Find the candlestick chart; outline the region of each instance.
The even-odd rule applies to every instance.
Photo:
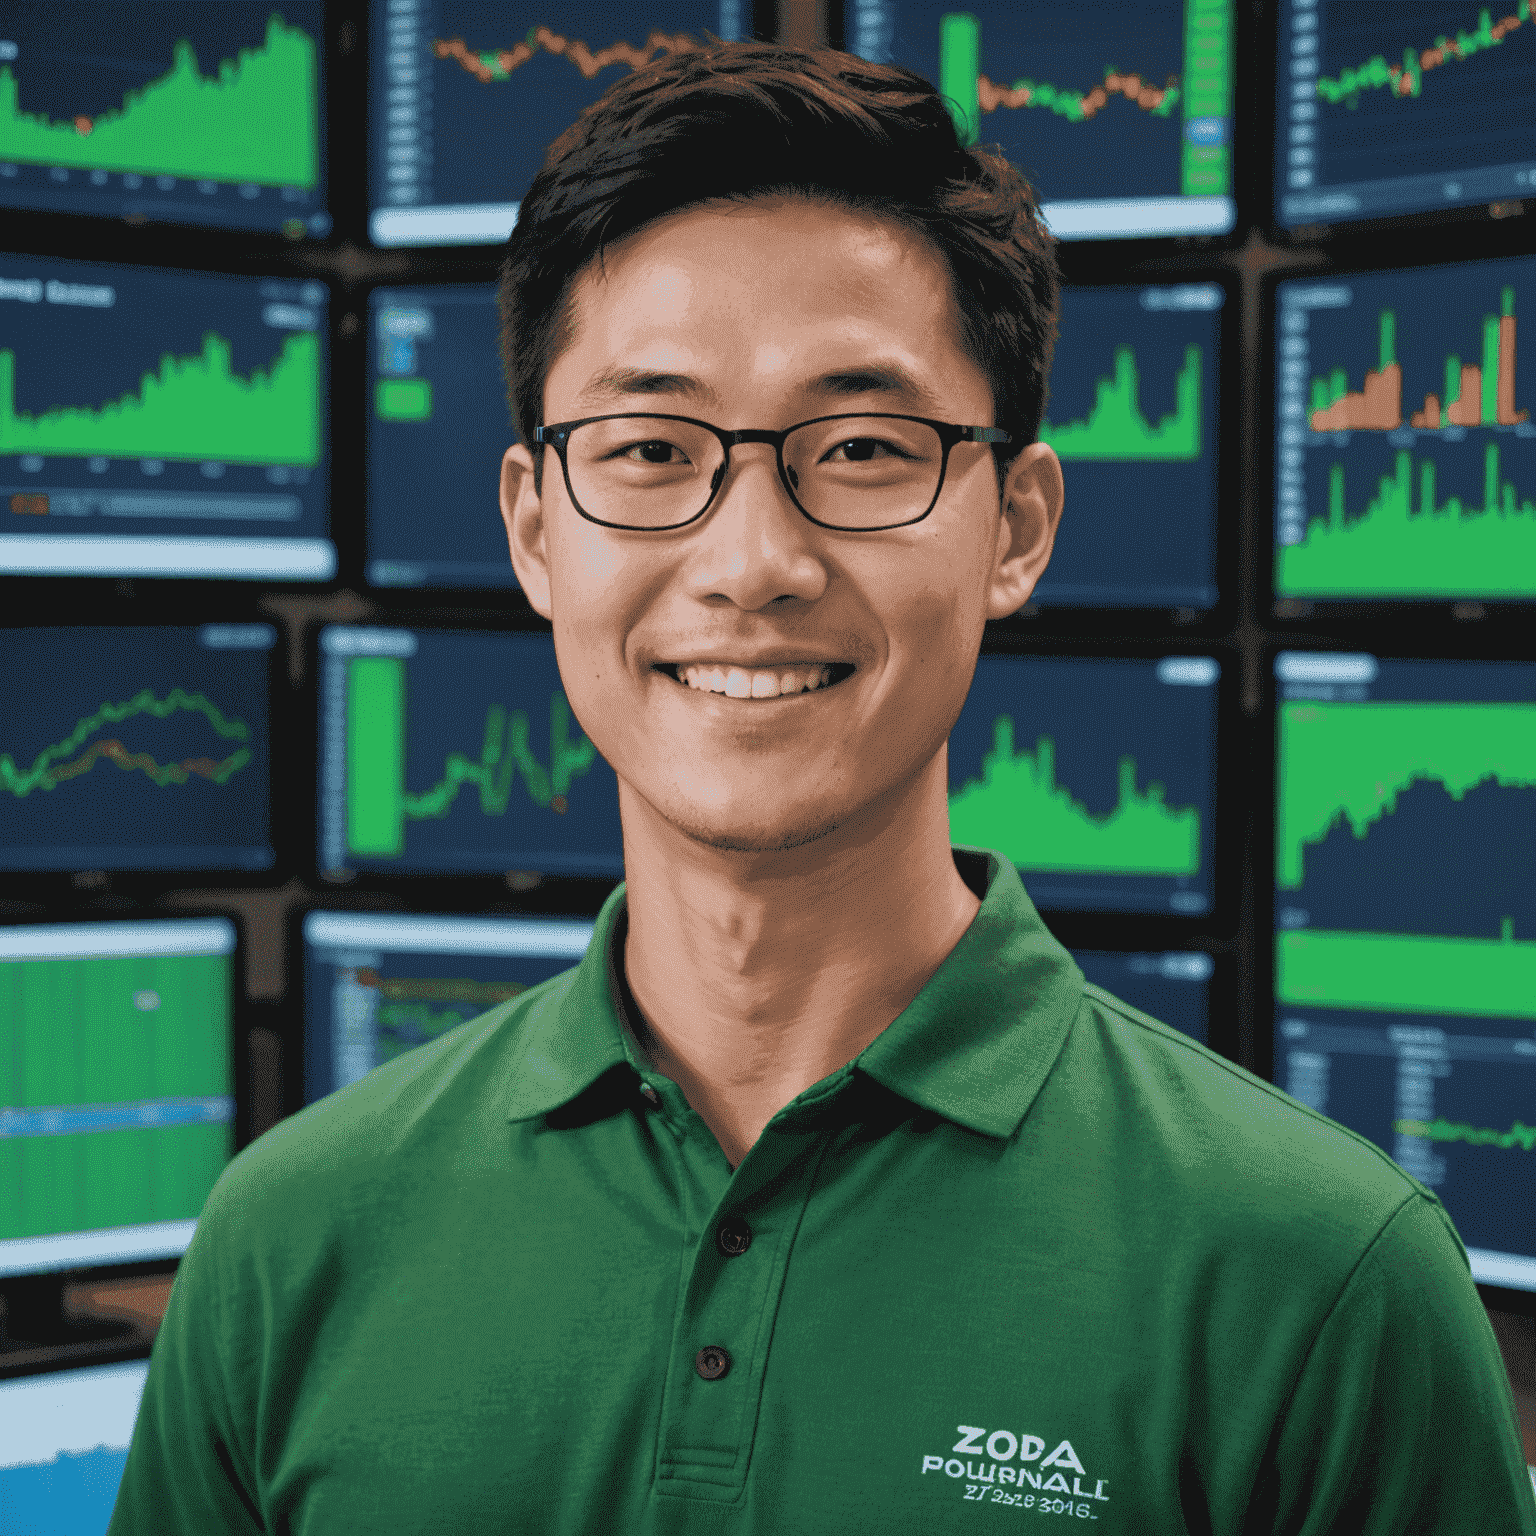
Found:
[[[1204,911],[1210,889],[1210,825],[1214,663],[1201,661],[1197,686],[1163,684],[1155,662],[984,656],[950,745],[950,828],[952,842],[996,850],[1016,862],[1039,904],[1127,910]]]
[[[321,4],[300,0],[280,8],[245,0],[214,6],[171,2],[131,13],[95,0],[58,0],[45,6],[20,0],[6,17],[6,63],[0,63],[0,159],[16,168],[0,185],[0,202],[78,212],[145,215],[182,222],[272,228],[296,225],[298,233],[323,233],[329,226],[323,203]]]
[[[1517,298],[1524,280],[1536,275],[1536,264],[1527,261],[1394,274],[1364,274],[1331,289],[1349,302],[1317,313],[1304,307],[1310,288],[1295,287],[1300,306],[1279,300],[1289,341],[1280,365],[1278,541],[1275,590],[1281,595],[1350,598],[1367,596],[1521,598],[1536,594],[1536,430],[1526,398],[1535,386],[1531,361],[1520,353]],[[1358,351],[1371,334],[1370,365],[1345,360]]]

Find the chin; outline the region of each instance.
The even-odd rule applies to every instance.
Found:
[[[690,807],[686,814],[662,814],[671,825],[689,839],[706,847],[725,852],[768,854],[787,852],[816,843],[837,830],[843,823],[843,818],[809,810],[804,814],[787,818],[780,816],[770,821],[761,821],[748,817],[733,818],[727,815],[700,817],[697,807]]]

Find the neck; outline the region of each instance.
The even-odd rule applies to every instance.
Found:
[[[624,958],[626,978],[642,1016],[635,1024],[641,1046],[715,1134],[730,1164],[736,1167],[778,1109],[856,1056],[910,1003],[962,936],[980,905],[955,868],[949,846],[945,756],[941,752],[927,771],[890,803],[804,847],[770,854],[712,849],[688,838],[622,787],[628,921]]]

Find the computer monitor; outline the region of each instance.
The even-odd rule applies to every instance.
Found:
[[[1060,335],[1050,379],[1049,404],[1040,436],[1063,460],[1068,504],[1049,565],[1033,596],[1041,605],[1126,606],[1209,609],[1217,600],[1215,546],[1218,497],[1217,462],[1221,440],[1220,335],[1225,289],[1214,281],[1165,286],[1064,289]]]
[[[1209,1040],[1210,987],[1215,961],[1204,951],[1177,951],[1158,953],[1122,952],[1075,949],[1071,952],[1087,981],[1205,1045]]]
[[[370,238],[379,247],[504,243],[511,232],[519,205],[550,144],[615,80],[653,59],[699,45],[710,32],[730,40],[751,32],[751,12],[746,0],[666,0],[638,16],[617,4],[578,0],[553,17],[517,17],[493,0],[391,0],[374,8],[370,35]]]
[[[0,675],[0,716],[7,736],[0,757],[0,872],[137,871],[259,872],[276,863],[270,808],[269,685],[276,634],[270,624],[237,624],[0,629],[6,664]]]
[[[984,654],[949,742],[949,806],[951,842],[999,851],[1016,863],[1031,896],[1040,907],[1201,915],[1211,910],[1217,661],[1204,655],[1137,659]]]
[[[374,1068],[436,1038],[535,985],[578,964],[594,931],[591,921],[544,918],[385,914],[312,910],[303,920],[305,992],[305,1100],[309,1103],[356,1080]]]
[[[11,255],[0,257],[0,501],[7,525],[0,531],[0,575],[216,578],[304,582],[328,580],[336,572],[336,552],[328,532],[327,286],[319,281],[215,275]],[[205,5],[180,9],[212,13],[221,7]]]
[[[327,879],[347,879],[358,872],[410,875],[505,875],[512,872],[619,879],[623,871],[617,780],[569,709],[550,634],[329,626],[320,631],[321,710],[318,813],[319,868]]]
[[[1275,1080],[1292,1095],[1374,1141],[1444,1201],[1469,1252],[1475,1280],[1536,1291],[1536,937],[1536,666],[1529,662],[1394,660],[1367,654],[1284,652],[1277,657],[1278,757],[1276,828]]]
[[[116,5],[97,0],[8,0],[0,40],[0,206],[247,230],[281,231],[292,238],[324,236],[331,227],[325,194],[324,7],[318,0],[220,0],[216,3]]]
[[[498,327],[494,284],[425,288],[378,288],[370,297],[367,468],[366,578],[374,587],[509,588],[517,585],[497,504],[501,453],[518,438],[511,424],[497,343]]]
[[[1276,294],[1276,598],[1352,603],[1388,600],[1531,600],[1536,592],[1536,347],[1516,348],[1523,305],[1536,326],[1536,257],[1283,281]]]
[[[1536,35],[1527,0],[1457,7],[1385,0],[1280,0],[1275,162],[1275,218],[1284,228],[1404,215],[1526,198],[1536,191]]]
[[[65,1368],[0,1381],[0,1484],[0,1532],[47,1532],[70,1536],[105,1536],[118,1491],[148,1372],[148,1360],[131,1360],[113,1364]]]
[[[1232,160],[1236,6],[1232,0],[1186,0],[1092,8],[1062,0],[1022,5],[1001,0],[960,9],[939,0],[852,0],[845,12],[846,47],[867,59],[906,65],[933,82],[949,101],[964,140],[999,146],[1034,184],[1048,227],[1060,239],[1225,235],[1236,225]]]

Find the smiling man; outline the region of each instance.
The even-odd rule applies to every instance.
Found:
[[[502,285],[509,384],[525,441],[504,459],[501,503],[519,582],[553,630],[568,699],[620,781],[626,868],[581,965],[294,1116],[236,1159],[207,1204],[161,1332],[111,1531],[741,1536],[1033,1531],[1091,1522],[1127,1536],[1536,1532],[1508,1382],[1455,1235],[1437,1199],[1368,1144],[1180,1035],[1086,985],[1001,856],[949,846],[945,744],[970,684],[985,623],[1019,608],[1045,568],[1064,497],[1056,456],[1036,440],[1055,326],[1054,261],[1027,185],[998,157],[960,147],[943,103],[913,75],[835,55],[726,44],[636,71],[561,138],[522,206]]]

